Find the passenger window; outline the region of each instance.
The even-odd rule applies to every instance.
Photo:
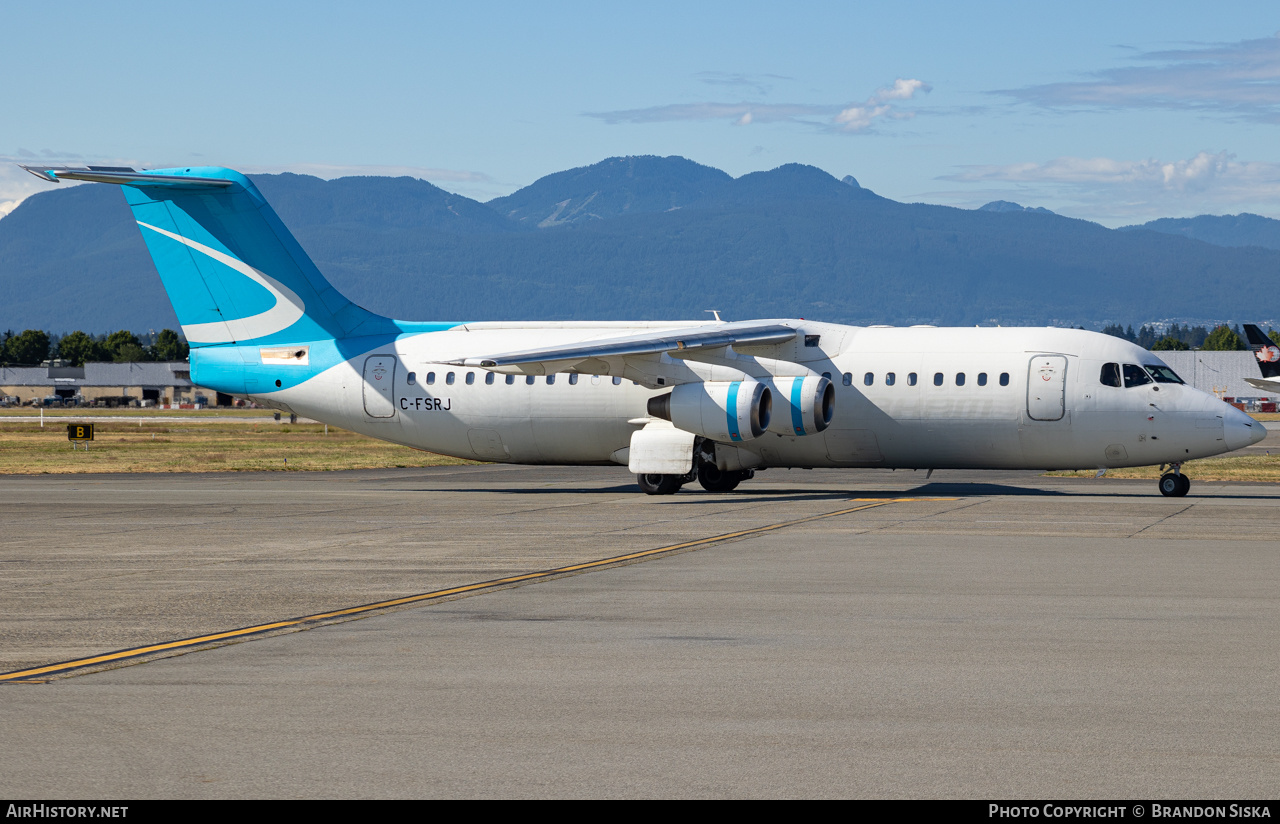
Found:
[[[820,335],[805,335],[804,342],[805,347],[811,348],[819,346],[820,340]]]
[[[833,375],[829,372],[824,372],[823,371],[822,376],[829,380],[831,380]]]
[[[1125,386],[1127,388],[1148,384],[1153,382],[1151,378],[1140,366],[1133,364],[1123,364],[1122,369]]]
[[[475,373],[467,372],[465,382],[468,385],[473,385],[475,381]]]
[[[944,383],[944,378],[943,373],[939,372],[934,374],[933,382],[935,386],[940,386]]]
[[[406,381],[407,385],[411,386],[415,385],[416,381],[416,372],[409,372],[406,377]]]
[[[613,376],[612,381],[613,385],[618,386],[616,385],[621,385],[623,379],[619,376]]]
[[[977,381],[978,386],[985,386],[987,383],[987,373],[983,372],[978,374]]]
[[[446,376],[446,385],[453,385],[455,381],[455,372],[449,372]]]
[[[1106,363],[1101,367],[1100,380],[1100,384],[1117,388],[1122,386],[1119,363]]]
[[[526,378],[526,385],[533,385],[535,382],[535,376],[529,374]]]
[[[864,385],[869,386],[873,385],[874,381],[874,375],[871,371],[864,374]]]
[[[844,373],[842,378],[842,382],[844,386],[851,386],[853,382],[853,378],[851,373]]]
[[[966,379],[966,375],[962,372],[956,373],[955,382],[956,386],[961,386],[965,385]]]
[[[1001,373],[1000,377],[999,382],[1001,386],[1009,386],[1009,375],[1006,371],[1006,373]]]
[[[435,372],[428,372],[426,380],[426,385],[433,385],[435,381]]]
[[[515,375],[505,375],[505,383],[508,385],[513,385],[515,382]]]
[[[908,374],[907,382],[909,386],[915,386],[917,383],[917,373],[913,372]]]
[[[494,384],[495,380],[495,373],[491,372],[486,372],[485,377],[485,384],[490,385]]]
[[[896,375],[892,372],[888,372],[885,376],[885,384],[888,386],[893,386],[896,381]]]
[[[550,385],[554,384],[555,380],[555,375],[546,375],[546,385]]]
[[[579,375],[576,373],[570,373],[568,380],[569,385],[576,385],[578,381]]]

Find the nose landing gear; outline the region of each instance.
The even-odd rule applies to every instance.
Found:
[[[1181,463],[1174,463],[1169,465],[1171,471],[1163,474],[1159,480],[1159,487],[1161,494],[1167,497],[1183,497],[1188,493],[1190,486],[1190,479],[1181,473]],[[1161,465],[1162,470],[1165,465]]]

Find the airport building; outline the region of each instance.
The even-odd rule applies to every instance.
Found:
[[[206,398],[206,403],[214,404],[215,393],[203,390],[190,381],[190,365],[186,362],[87,363],[79,368],[54,360],[37,367],[0,367],[0,397],[18,398],[19,403],[37,402],[55,396],[63,400],[79,397],[86,401],[114,399],[115,403],[126,404],[133,400],[154,402],[158,405],[195,403],[197,394]]]
[[[1154,353],[1167,364],[1188,384],[1207,393],[1214,394],[1221,398],[1239,398],[1275,400],[1275,393],[1268,393],[1245,382],[1245,378],[1262,378],[1256,357],[1252,351],[1162,351]]]

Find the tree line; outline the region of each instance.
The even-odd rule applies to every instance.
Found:
[[[168,329],[140,336],[125,329],[108,334],[92,335],[78,330],[58,337],[42,330],[29,329],[17,334],[10,330],[5,332],[0,340],[0,363],[6,366],[39,366],[44,360],[62,359],[74,366],[82,366],[87,362],[128,362],[183,361],[189,357],[189,345],[175,331]]]
[[[59,337],[40,330],[28,329],[19,334],[7,330],[0,341],[0,364],[8,366],[34,366],[53,358],[65,360],[75,367],[88,362],[117,362],[183,361],[189,357],[189,346],[175,331],[168,329],[140,336],[125,329],[108,334],[92,335],[78,330]],[[1202,325],[1193,326],[1174,323],[1161,335],[1153,325],[1144,324],[1136,332],[1131,324],[1126,328],[1118,324],[1105,325],[1102,332],[1131,342],[1151,351],[1171,351],[1197,349],[1212,351],[1239,351],[1248,349],[1238,323],[1232,328],[1222,324],[1211,331]],[[1269,329],[1268,336],[1280,346],[1280,331]]]
[[[1143,325],[1136,333],[1131,324],[1126,328],[1114,323],[1104,327],[1102,332],[1131,342],[1151,351],[1181,351],[1193,349],[1212,351],[1241,351],[1249,348],[1238,323],[1233,327],[1218,325],[1211,331],[1204,326],[1181,325],[1174,322],[1162,335],[1151,325]],[[1269,329],[1267,335],[1280,346],[1280,331]]]

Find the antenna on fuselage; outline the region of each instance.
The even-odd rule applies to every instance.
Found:
[[[719,310],[715,309],[709,309],[703,311],[713,314],[714,318],[716,322],[725,322],[720,318]]]

